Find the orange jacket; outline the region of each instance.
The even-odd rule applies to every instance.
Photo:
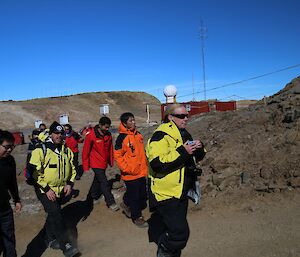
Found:
[[[122,180],[127,180],[125,181],[134,180],[142,177],[146,177],[148,174],[148,164],[145,152],[143,141],[143,137],[137,130],[131,131],[129,130],[121,123],[119,127],[119,135],[116,141],[115,145],[114,156],[117,164],[121,171],[121,176]]]

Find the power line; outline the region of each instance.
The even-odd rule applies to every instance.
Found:
[[[245,79],[239,81],[226,84],[216,87],[208,89],[205,90],[207,91],[211,91],[226,87],[239,84],[253,80],[263,77],[267,76],[284,71],[292,69],[298,67],[300,67],[300,64],[296,64],[296,65],[291,66],[277,70],[260,75],[253,77]],[[180,98],[192,95],[192,94],[185,94],[187,95],[178,96],[177,99]],[[201,91],[195,92],[194,94],[199,94],[204,92],[203,90]]]

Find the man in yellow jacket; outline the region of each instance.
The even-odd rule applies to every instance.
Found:
[[[194,141],[186,129],[188,117],[188,113],[185,107],[179,104],[173,104],[168,106],[165,118],[165,122],[157,128],[151,138],[149,139],[146,151],[150,166],[149,173],[149,182],[150,190],[149,201],[150,209],[153,213],[149,221],[149,241],[158,243],[157,257],[180,257],[182,249],[186,246],[189,236],[189,228],[186,217],[187,213],[189,191],[193,190],[197,178],[200,174],[200,170],[196,169],[196,163],[204,158],[205,150],[202,144],[198,139]]]
[[[58,122],[54,121],[50,126],[48,139],[33,150],[29,165],[33,175],[35,190],[38,198],[41,202],[47,214],[47,218],[45,226],[50,247],[55,242],[67,257],[72,257],[79,253],[78,249],[72,246],[67,236],[64,222],[61,210],[61,201],[67,196],[71,194],[76,172],[73,162],[73,154],[71,150],[64,145],[63,140],[64,129]]]

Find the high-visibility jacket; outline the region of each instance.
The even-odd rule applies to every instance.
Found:
[[[185,149],[183,145],[184,144],[181,133],[175,123],[171,121],[170,122],[162,124],[155,130],[153,135],[148,141],[146,151],[149,163],[149,169],[150,189],[155,198],[158,202],[169,199],[174,198],[180,199],[182,197],[187,169],[186,165],[190,160],[192,158]],[[205,149],[201,148],[201,160],[205,154]]]
[[[45,129],[44,131],[40,132],[39,136],[38,134],[38,138],[41,142],[45,142],[49,136],[49,129]]]
[[[121,123],[119,127],[119,135],[117,139],[116,139],[114,155],[117,164],[120,169],[121,173],[122,180],[128,181],[137,179],[142,177],[146,177],[148,174],[148,164],[145,152],[143,141],[143,136],[139,132],[135,130],[133,131],[129,130]]]
[[[33,175],[36,185],[40,188],[41,192],[46,193],[50,188],[54,191],[57,197],[60,197],[65,185],[69,185],[73,186],[76,173],[75,168],[73,164],[73,154],[71,150],[63,145],[59,151],[54,144],[50,140],[44,143],[46,147],[46,154],[41,146],[37,146],[37,147],[32,153],[30,161],[30,165],[34,168]]]

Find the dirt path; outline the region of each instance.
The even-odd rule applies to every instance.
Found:
[[[300,194],[296,191],[277,194],[268,194],[264,196],[257,196],[250,199],[245,199],[241,204],[227,205],[222,199],[210,198],[204,199],[201,210],[190,206],[188,217],[191,230],[190,240],[182,256],[229,257],[295,257],[300,256]],[[83,222],[79,222],[77,226],[79,235],[78,240],[79,248],[83,256],[92,257],[110,256],[119,257],[156,256],[156,245],[148,243],[147,230],[135,227],[121,212],[113,213],[107,209],[103,201],[96,205],[90,216]],[[16,217],[17,249],[20,257],[25,251],[27,245],[40,230],[44,223],[44,212],[37,214],[31,215],[26,218],[22,215]],[[63,256],[61,251],[48,249],[42,256],[49,257]],[[81,187],[81,196],[86,192],[86,188]],[[75,201],[84,200],[80,195]],[[144,216],[149,217],[147,211]]]

